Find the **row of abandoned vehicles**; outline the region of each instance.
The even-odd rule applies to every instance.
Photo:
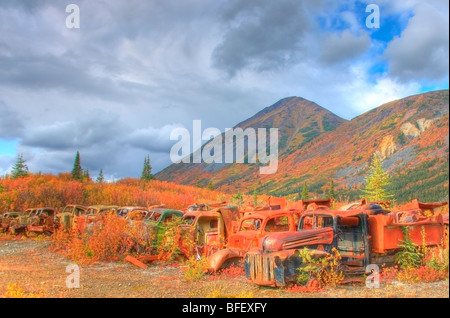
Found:
[[[267,286],[285,286],[295,281],[303,262],[299,250],[306,248],[316,258],[327,257],[336,249],[341,257],[341,267],[344,273],[350,275],[365,274],[368,264],[393,265],[395,256],[404,237],[404,228],[408,229],[409,238],[418,245],[437,246],[448,244],[448,212],[444,214],[446,202],[424,203],[414,200],[399,211],[389,211],[390,202],[369,202],[362,200],[334,210],[332,199],[303,200],[290,204],[288,209],[285,199],[270,197],[264,207],[248,207],[241,210],[224,202],[217,204],[195,204],[182,211],[167,208],[163,206],[144,207],[92,206],[68,205],[59,212],[53,208],[41,208],[29,209],[23,213],[17,212],[8,212],[1,215],[1,231],[13,234],[41,233],[49,235],[58,230],[87,231],[96,222],[101,222],[103,216],[112,213],[127,219],[132,223],[144,225],[152,234],[146,244],[153,252],[148,255],[126,258],[138,266],[146,262],[158,259],[160,251],[157,246],[169,238],[166,225],[180,217],[179,229],[182,234],[176,243],[178,252],[187,257],[208,258],[210,271],[218,271],[232,264],[243,265],[248,281]]]

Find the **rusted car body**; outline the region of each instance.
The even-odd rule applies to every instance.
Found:
[[[50,234],[54,232],[56,227],[55,218],[57,211],[55,208],[47,207],[41,207],[43,208],[38,208],[35,214],[29,218],[28,224],[26,228],[27,232],[31,232],[41,234]]]
[[[149,210],[145,207],[139,206],[121,206],[123,207],[119,207],[117,211],[117,215],[120,217],[126,217],[128,213],[133,211],[138,210],[148,211]]]
[[[361,199],[363,200],[352,202],[339,208],[338,210],[343,211],[348,211],[357,209],[361,209],[365,211],[366,213],[371,214],[387,214],[391,212],[389,208],[391,203],[391,201],[373,201],[369,202],[365,199]]]
[[[22,215],[23,218],[28,218],[36,214],[36,213],[39,208],[30,208],[26,210],[25,211]]]
[[[16,219],[15,219],[11,222],[8,230],[11,234],[16,235],[21,233],[26,234],[27,229],[26,229],[28,224],[30,223],[30,219],[37,214],[39,208],[29,208],[20,216]]]
[[[199,258],[203,256],[207,257],[224,247],[228,237],[236,231],[237,225],[237,220],[239,216],[239,209],[235,206],[230,205],[214,209],[210,211],[194,211],[186,212],[182,219],[183,224],[180,225],[182,234],[182,238],[179,244],[181,249],[182,253],[188,257],[195,255]]]
[[[63,229],[67,231],[69,231],[73,229],[76,229],[77,225],[76,226],[76,221],[74,222],[79,216],[86,214],[87,210],[87,207],[80,205],[66,205],[62,211],[56,215],[55,220],[59,229]]]
[[[178,210],[162,208],[156,208],[152,209],[144,219],[144,224],[148,230],[148,244],[156,251],[158,246],[164,239],[165,233],[166,235],[167,225],[174,221],[176,217],[177,218],[181,219],[184,214],[182,211]]]
[[[194,204],[189,206],[185,211],[185,212],[200,211],[210,211],[216,208],[217,208],[228,205],[226,201],[221,201],[223,202],[211,203],[194,203]]]
[[[36,215],[39,208],[30,208],[26,210],[25,211],[22,215],[19,220],[20,223],[25,224],[26,224],[31,217]]]
[[[88,207],[86,213],[79,216],[74,216],[74,226],[80,233],[84,231],[88,226],[97,221],[101,219],[101,217],[109,213],[117,214],[117,209],[118,211],[119,206],[107,205],[93,205]]]
[[[7,212],[3,214],[2,215],[0,222],[0,232],[8,232],[9,228],[11,223],[14,223],[14,221],[19,219],[22,215],[22,212]]]
[[[294,209],[303,211],[316,209],[321,208],[331,208],[333,204],[333,199],[312,199],[308,200],[299,200],[288,204],[287,207],[291,209]]]
[[[363,274],[368,264],[393,264],[395,255],[399,248],[400,240],[404,239],[403,227],[407,227],[409,231],[409,236],[416,244],[421,245],[424,237],[426,246],[436,246],[442,243],[444,232],[444,219],[442,215],[425,216],[423,208],[435,208],[447,203],[430,203],[422,204],[415,209],[388,213],[360,208],[352,209],[347,211],[331,210],[320,210],[308,211],[304,213],[299,223],[298,232],[286,232],[268,235],[262,240],[259,247],[251,250],[246,254],[244,266],[247,279],[259,285],[276,286],[284,286],[294,281],[298,273],[298,269],[303,263],[298,251],[306,247],[318,258],[329,254],[334,247],[341,254],[344,273],[349,274]]]
[[[288,203],[287,202],[286,198],[282,197],[277,197],[269,196],[266,201],[267,206],[271,206],[275,209],[281,210],[286,208]]]
[[[130,211],[126,214],[125,218],[130,221],[142,221],[146,218],[149,213],[150,212],[146,209],[135,209],[131,211]]]
[[[248,250],[258,246],[258,242],[264,237],[269,234],[277,232],[296,231],[296,224],[293,211],[283,210],[267,210],[265,211],[258,211],[246,216],[241,219],[238,232],[229,236],[227,240],[226,248],[218,251],[211,256],[209,260],[210,270],[216,271],[223,267],[226,267],[228,264],[235,263],[243,258]]]

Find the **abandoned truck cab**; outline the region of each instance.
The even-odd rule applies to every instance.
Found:
[[[295,281],[298,274],[298,270],[302,265],[300,250],[306,247],[316,257],[325,257],[335,248],[341,256],[342,267],[345,274],[363,274],[369,264],[383,265],[382,264],[392,265],[401,240],[405,239],[402,227],[408,227],[409,236],[415,243],[421,245],[424,238],[427,246],[436,246],[442,243],[444,232],[444,223],[442,215],[434,215],[426,218],[421,209],[396,212],[387,214],[381,213],[375,213],[371,210],[355,209],[350,211],[328,210],[307,211],[301,218],[297,232],[288,232],[272,234],[265,237],[258,248],[252,249],[246,254],[244,266],[247,279],[259,285],[275,286],[284,286]],[[401,215],[417,216],[401,219]]]
[[[35,216],[30,217],[29,222],[27,226],[27,231],[37,233],[43,233],[48,235],[54,232],[56,227],[55,218],[57,211],[56,209],[49,207],[45,207],[43,208],[39,208]]]
[[[81,233],[85,231],[87,227],[92,226],[95,222],[100,221],[102,217],[108,215],[106,214],[112,213],[117,214],[118,206],[104,205],[91,205],[93,206],[88,206],[85,214],[81,214],[73,217],[74,226],[79,233]]]
[[[210,211],[196,211],[186,212],[183,217],[181,227],[183,237],[180,242],[181,251],[188,257],[196,254],[200,256],[208,256],[223,247],[227,239],[235,230],[239,212],[237,206],[224,206]]]
[[[218,251],[211,256],[209,260],[210,269],[216,271],[223,267],[240,260],[244,257],[246,252],[252,248],[257,247],[260,240],[265,236],[271,233],[291,231],[295,231],[296,225],[294,218],[294,212],[285,210],[268,210],[264,211],[259,211],[243,217],[240,222],[238,232],[229,236],[227,242],[227,248]]]
[[[61,213],[56,214],[55,220],[59,228],[64,230],[69,231],[73,229],[76,229],[76,221],[77,217],[78,217],[85,214],[87,210],[87,207],[79,205],[66,205],[62,211]]]
[[[303,264],[298,250],[307,247],[311,252],[320,256],[329,254],[333,247],[340,248],[342,252],[347,251],[346,258],[365,268],[370,252],[368,238],[368,215],[362,212],[322,211],[318,210],[305,213],[300,220],[298,232],[287,232],[272,234],[265,237],[258,248],[250,250],[245,257],[244,267],[247,278],[257,284],[271,286],[283,286],[294,281],[298,273],[298,268]]]
[[[9,228],[11,223],[14,224],[14,221],[19,219],[22,215],[22,212],[5,212],[0,219],[0,233],[3,232],[8,232]]]
[[[151,210],[144,219],[143,221],[147,228],[149,232],[148,237],[149,244],[156,250],[158,246],[163,240],[165,236],[168,224],[175,221],[176,218],[182,218],[184,214],[182,211],[178,210],[162,208],[156,208]]]

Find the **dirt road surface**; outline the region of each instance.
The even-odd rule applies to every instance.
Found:
[[[143,297],[148,298],[223,297],[288,298],[292,297],[307,298],[342,298],[365,297],[375,298],[386,297],[404,297],[449,298],[449,281],[443,281],[432,283],[422,283],[409,285],[397,283],[382,286],[378,289],[370,289],[362,285],[346,285],[328,289],[323,292],[308,293],[302,292],[290,292],[284,289],[279,289],[260,287],[247,282],[243,276],[207,276],[198,281],[185,281],[183,266],[177,265],[173,266],[153,264],[146,269],[139,268],[127,262],[107,263],[101,263],[85,266],[80,266],[80,288],[67,288],[66,280],[70,274],[66,272],[66,267],[75,262],[49,250],[50,242],[27,239],[22,240],[0,240],[0,296],[4,296],[9,284],[17,284],[16,288],[22,289],[27,295],[32,294],[42,297],[61,298],[122,298],[127,297],[138,298]]]

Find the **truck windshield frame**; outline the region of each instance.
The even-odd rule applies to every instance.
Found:
[[[320,213],[315,213],[313,214],[309,214],[302,216],[298,226],[298,230],[311,229],[316,229],[329,227],[334,228],[335,226],[335,218],[331,215]],[[310,222],[306,221],[310,220]]]

